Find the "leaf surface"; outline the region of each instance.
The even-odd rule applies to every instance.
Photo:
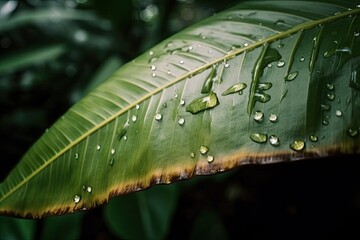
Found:
[[[228,170],[242,164],[275,162],[322,157],[330,155],[359,153],[360,97],[359,59],[360,53],[360,9],[353,5],[341,5],[293,1],[244,3],[199,23],[162,42],[131,62],[123,66],[106,81],[70,109],[38,140],[0,186],[0,213],[34,218],[91,208],[104,203],[114,196],[144,189],[154,184],[167,183],[197,175],[211,174]]]

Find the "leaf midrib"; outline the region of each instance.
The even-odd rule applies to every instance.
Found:
[[[321,19],[307,22],[300,24],[286,31],[275,34],[264,39],[249,45],[245,47],[234,50],[229,53],[189,72],[183,75],[178,77],[159,88],[156,89],[143,96],[143,97],[119,111],[93,128],[89,130],[67,146],[60,151],[51,158],[42,166],[37,169],[31,174],[22,181],[12,188],[0,198],[0,203],[7,199],[10,195],[16,191],[23,185],[39,173],[59,157],[90,135],[116,118],[152,96],[173,85],[183,80],[191,77],[207,69],[213,65],[228,59],[230,59],[242,53],[247,51],[252,50],[266,43],[270,43],[275,41],[289,36],[297,32],[309,29],[322,24],[326,24],[352,15],[356,15],[360,14],[360,9],[354,9]]]

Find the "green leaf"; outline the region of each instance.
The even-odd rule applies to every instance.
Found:
[[[360,24],[360,9],[352,4],[311,3],[295,1],[285,2],[256,1],[241,4],[182,31],[159,44],[134,60],[123,66],[106,81],[70,109],[34,144],[0,186],[0,212],[4,214],[38,218],[48,215],[59,214],[92,208],[108,201],[111,197],[143,189],[155,184],[168,183],[197,175],[212,174],[250,163],[268,163],[322,157],[330,155],[355,154],[360,152],[359,128],[360,124],[360,90],[358,86],[360,46],[359,28]]]
[[[146,191],[139,192],[135,194],[131,194],[113,199],[104,209],[105,219],[111,231],[122,239],[165,239],[171,224],[171,219],[177,204],[177,185],[171,186],[158,186]]]
[[[34,239],[35,232],[36,228],[36,220],[20,219],[0,216],[0,239],[3,240],[15,240],[19,239],[26,240],[30,240]]]

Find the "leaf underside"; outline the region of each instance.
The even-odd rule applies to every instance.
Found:
[[[0,213],[10,215],[34,218],[92,208],[106,202],[113,196],[140,190],[155,184],[167,183],[200,175],[222,172],[243,164],[276,162],[321,157],[337,154],[360,154],[360,71],[360,9],[354,6],[293,1],[289,2],[267,2],[244,3],[199,23],[169,38],[119,69],[105,82],[74,106],[50,128],[43,135],[24,156],[18,165],[0,186]]]

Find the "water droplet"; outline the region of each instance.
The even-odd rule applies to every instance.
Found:
[[[230,87],[222,93],[222,96],[226,96],[226,95],[234,93],[239,92],[245,89],[248,86],[244,83],[240,83],[236,84]]]
[[[329,111],[331,109],[331,105],[325,104],[321,104],[321,109],[324,111]]]
[[[185,119],[181,117],[178,119],[178,124],[180,125],[184,125],[185,121]]]
[[[261,111],[257,111],[255,112],[253,117],[255,121],[260,122],[263,120],[264,113]]]
[[[344,48],[339,48],[335,50],[337,52],[351,54],[352,52],[350,48],[348,47],[342,47]]]
[[[269,119],[271,122],[276,122],[278,118],[276,114],[270,114]]]
[[[271,62],[270,64],[269,62],[267,65],[268,68],[271,68],[272,66]]]
[[[333,90],[334,89],[334,85],[332,83],[328,83],[327,86],[327,87],[329,90]]]
[[[209,150],[209,148],[207,146],[201,145],[199,151],[202,155],[205,155]]]
[[[354,37],[356,37],[360,36],[360,32],[354,32]]]
[[[295,140],[290,144],[290,148],[295,151],[300,151],[304,149],[305,147],[305,142],[301,140]]]
[[[149,55],[151,56],[155,53],[153,51],[149,51]]]
[[[162,119],[162,115],[160,113],[156,113],[155,116],[155,120],[160,121]]]
[[[266,134],[258,133],[254,133],[250,135],[250,139],[255,142],[258,143],[265,143],[267,140],[267,136]]]
[[[152,63],[156,61],[157,60],[159,59],[157,57],[153,57],[149,59],[148,63]],[[153,71],[157,68],[154,66],[155,67]],[[151,68],[152,70],[152,67]]]
[[[182,60],[179,61],[180,64],[184,64],[184,61]]]
[[[194,158],[195,157],[195,153],[193,152],[191,152],[190,155],[191,158]]]
[[[258,101],[264,103],[268,102],[271,98],[270,95],[266,94],[255,93],[254,96],[256,101]]]
[[[318,137],[314,135],[310,135],[309,138],[310,141],[313,142],[317,142],[318,141]]]
[[[212,89],[213,83],[218,79],[217,76],[217,70],[215,65],[214,65],[211,70],[210,74],[208,75],[203,84],[201,91],[201,93],[208,94]]]
[[[115,154],[116,151],[113,147],[110,152],[111,152],[112,155]]]
[[[134,107],[138,110],[140,109],[140,105],[138,104]]]
[[[326,94],[328,95],[327,96],[328,100],[334,100],[335,98],[335,94],[331,92],[330,92]]]
[[[81,199],[81,196],[77,194],[73,196],[73,200],[75,204],[79,203]]]
[[[336,110],[335,113],[335,114],[337,117],[341,117],[342,116],[342,112],[340,110]]]
[[[285,80],[287,81],[291,81],[295,79],[297,77],[298,73],[298,71],[294,71],[296,72],[289,73],[286,77]]]
[[[285,64],[286,63],[282,60],[279,60],[277,63],[277,67],[283,67]]]
[[[207,157],[207,161],[208,163],[212,163],[214,161],[214,157],[210,155],[208,156]]]
[[[349,86],[355,89],[360,91],[360,75],[357,70],[353,70],[351,73],[350,79],[350,83]]]
[[[301,56],[299,59],[300,63],[301,62],[305,61],[305,57]]]
[[[93,192],[92,191],[92,187],[84,185],[82,187],[84,191],[88,192],[89,193]]]
[[[268,82],[264,82],[266,83],[259,83],[258,85],[258,89],[261,90],[268,90],[272,87],[272,83]]]
[[[124,141],[125,141],[129,138],[127,136],[124,136]]]
[[[155,65],[151,65],[150,68],[153,72],[154,71],[156,70],[156,66]]]
[[[171,75],[171,71],[169,69],[167,72],[168,75]]]
[[[355,129],[349,128],[347,132],[349,136],[354,137],[356,137],[358,134],[359,133],[357,129]]]
[[[156,73],[152,73],[151,75],[152,77],[156,77]]]
[[[329,123],[329,121],[327,120],[323,120],[322,123],[323,125],[327,126]]]
[[[96,147],[96,151],[97,149],[99,151],[101,148],[100,144],[99,146],[98,144]]]
[[[124,137],[127,132],[127,128],[129,127],[129,121],[130,120],[126,121],[122,129],[119,131],[118,138],[119,141]]]
[[[193,50],[193,46],[189,46],[188,48],[189,52],[191,50]]]
[[[74,158],[75,156],[75,160],[79,159],[79,153],[75,153]]]
[[[270,144],[274,146],[278,146],[280,143],[279,138],[277,136],[273,135],[272,134],[269,138],[269,140]]]
[[[47,127],[45,130],[45,132],[46,134],[49,130]]]
[[[135,116],[134,114],[131,119],[133,122],[136,122],[137,118],[136,114]]]
[[[109,161],[109,165],[111,166],[115,165],[114,164],[115,159],[113,158],[112,157]]]
[[[228,68],[230,66],[229,63],[225,63],[224,66],[226,68]]]
[[[180,100],[180,104],[181,106],[185,105],[185,100],[183,99]]]
[[[246,42],[242,45],[244,45],[246,47],[250,44]]]
[[[204,97],[198,98],[193,100],[190,104],[186,106],[186,111],[191,113],[194,114],[204,110],[212,108],[218,105],[219,104],[217,96],[214,92],[211,92],[210,94]]]

